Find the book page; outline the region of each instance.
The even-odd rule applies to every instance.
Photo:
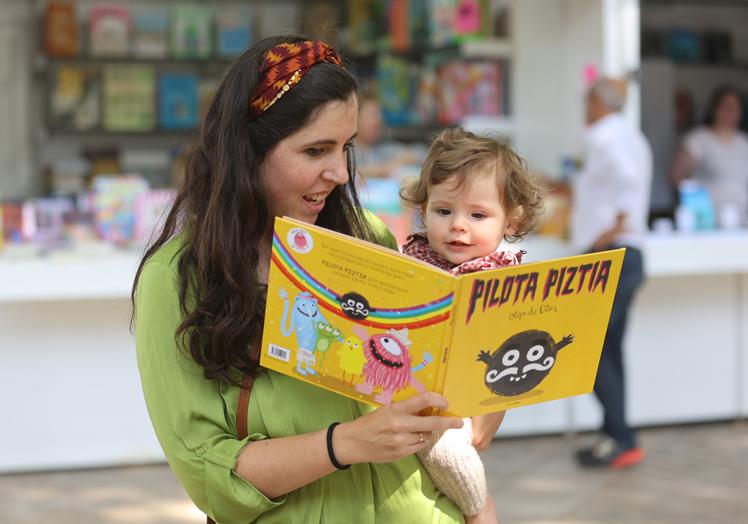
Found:
[[[453,289],[456,279],[450,275],[399,253],[311,225],[283,218],[276,220],[273,244],[261,359],[262,366],[373,405],[386,404],[412,396],[420,391],[433,389],[453,304]]]
[[[449,350],[444,391],[450,405],[450,411],[463,416],[492,412],[587,393],[592,391],[625,250],[610,251],[473,273],[459,277],[459,291],[456,299],[453,337]]]

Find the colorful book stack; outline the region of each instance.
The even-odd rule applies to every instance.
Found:
[[[122,175],[118,176],[96,176],[93,182],[95,219],[99,237],[103,240],[119,244],[124,244],[133,240],[135,229],[135,202],[139,195],[149,189],[147,182],[142,177],[131,175]]]
[[[500,116],[502,112],[501,64],[494,62],[478,62],[452,61],[442,66],[439,70],[439,87],[437,95],[438,111],[438,119],[440,123],[448,125],[458,123],[463,117],[476,115],[489,116]]]

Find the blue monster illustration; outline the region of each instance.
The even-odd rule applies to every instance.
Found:
[[[278,292],[284,303],[281,325],[281,333],[288,338],[295,330],[298,347],[297,354],[297,370],[301,375],[316,374],[314,353],[318,338],[317,323],[321,321],[327,323],[326,319],[319,310],[318,301],[308,292],[301,292],[295,297],[293,308],[289,315],[290,303],[288,293],[283,288]]]

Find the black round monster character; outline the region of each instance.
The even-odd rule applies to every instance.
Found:
[[[364,296],[354,292],[348,292],[338,299],[341,305],[341,308],[345,314],[347,316],[355,320],[365,319],[373,310]]]
[[[491,355],[484,350],[479,353],[477,360],[486,363],[485,385],[495,394],[505,396],[515,396],[529,391],[536,387],[549,373],[555,363],[558,351],[574,341],[574,335],[567,335],[556,344],[551,335],[545,331],[535,330],[529,330],[514,335],[508,339]]]

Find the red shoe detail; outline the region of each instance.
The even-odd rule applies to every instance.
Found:
[[[634,466],[642,461],[645,457],[645,453],[643,449],[639,447],[634,447],[620,454],[611,461],[610,466],[613,469],[622,469]]]

